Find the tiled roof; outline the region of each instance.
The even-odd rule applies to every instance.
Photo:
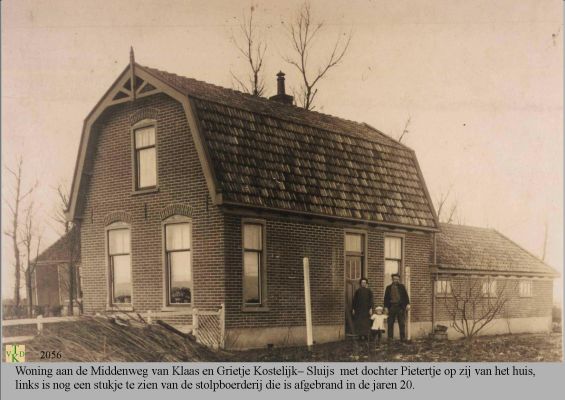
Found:
[[[150,68],[141,67],[154,76],[167,83],[194,100],[199,125],[224,202],[264,208],[284,210],[388,224],[430,228],[437,227],[432,205],[413,150],[365,124],[358,123],[253,96]]]
[[[74,242],[75,250],[75,254],[72,255],[75,260],[80,260],[80,235],[76,235],[74,229],[71,229],[70,231],[62,236],[53,244],[44,251],[36,258],[37,265],[46,264],[64,263],[69,261],[70,255],[70,247]]]
[[[437,263],[440,269],[449,269],[464,270],[520,273],[534,275],[557,275],[556,271],[524,249],[497,231],[493,229],[447,224],[440,224],[441,231],[437,236]]]

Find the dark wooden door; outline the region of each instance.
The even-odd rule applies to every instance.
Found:
[[[360,280],[362,276],[363,260],[362,256],[352,255],[347,255],[345,265],[345,308],[346,334],[355,334],[352,311],[352,307],[353,297],[356,291],[360,286]]]

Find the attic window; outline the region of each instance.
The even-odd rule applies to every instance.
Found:
[[[134,130],[135,165],[136,190],[142,189],[153,188],[157,186],[157,169],[156,150],[155,129],[155,125],[149,125]]]

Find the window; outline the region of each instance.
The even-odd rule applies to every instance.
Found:
[[[521,280],[519,284],[519,293],[520,297],[532,297],[532,281],[528,280]]]
[[[134,130],[135,164],[136,172],[136,189],[142,189],[155,187],[157,183],[156,143],[155,138],[155,126],[146,126]]]
[[[385,237],[385,258],[384,279],[384,283],[385,287],[392,283],[392,279],[391,275],[395,273],[400,273],[401,268],[402,264],[402,238],[398,237]]]
[[[436,295],[439,296],[447,296],[451,294],[452,290],[451,281],[447,280],[437,280],[436,283]]]
[[[179,223],[169,223],[165,225],[165,244],[167,285],[168,303],[172,305],[177,304],[190,304],[192,300],[192,280],[190,223],[186,222]]]
[[[496,297],[497,295],[497,281],[495,280],[487,280],[482,283],[482,295],[485,297]]]
[[[243,223],[243,301],[245,305],[257,306],[264,305],[265,301],[265,279],[264,250],[264,225],[259,223]]]
[[[126,228],[108,230],[108,250],[110,274],[110,290],[111,294],[110,298],[111,304],[131,304],[132,292],[131,269],[130,242],[130,230]]]
[[[353,280],[359,280],[363,275],[363,270],[365,254],[364,247],[365,242],[364,235],[355,233],[346,233],[345,240],[345,250],[346,258],[345,271],[346,279]]]

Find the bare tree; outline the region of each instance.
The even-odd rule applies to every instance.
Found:
[[[35,216],[34,211],[34,205],[32,201],[26,210],[25,223],[21,241],[24,248],[26,261],[22,267],[22,271],[24,275],[28,307],[28,316],[31,317],[33,313],[33,293],[35,292],[36,288],[34,284],[34,276],[41,243],[41,234],[37,232],[34,223]],[[32,254],[35,246],[35,258]]]
[[[249,75],[245,78],[240,78],[232,72],[231,74],[240,90],[255,96],[262,96],[264,92],[263,63],[267,48],[267,44],[260,38],[253,20],[255,7],[251,5],[250,9],[249,18],[244,14],[243,19],[239,27],[239,35],[242,37],[238,40],[235,35],[232,35],[232,41],[237,49],[244,57],[250,70]]]
[[[14,286],[14,305],[18,308],[21,302],[21,296],[20,292],[21,286],[21,275],[22,265],[20,245],[20,234],[21,226],[20,213],[22,205],[35,189],[36,185],[31,186],[28,190],[22,190],[23,170],[23,159],[20,155],[17,160],[17,167],[14,169],[5,167],[8,173],[12,176],[14,181],[13,186],[11,199],[6,201],[6,205],[10,211],[11,217],[11,222],[9,230],[3,232],[12,239],[13,250],[14,254],[14,274],[15,279]]]
[[[547,249],[548,233],[548,222],[546,221],[544,225],[544,235],[543,248],[542,253],[541,260],[545,262]]]
[[[406,122],[403,130],[400,136],[399,137],[398,142],[402,142],[402,140],[409,131],[408,128],[411,122],[411,117],[409,116]]]
[[[52,218],[64,228],[64,233],[65,247],[67,252],[66,259],[66,264],[58,269],[59,279],[59,283],[62,290],[67,292],[68,296],[68,302],[67,315],[74,315],[74,308],[75,300],[78,300],[78,293],[80,289],[78,283],[78,265],[80,261],[80,233],[78,224],[68,220],[66,216],[66,211],[69,207],[69,197],[67,188],[62,183],[56,189],[59,200],[58,205]]]
[[[486,278],[462,278],[462,279],[451,283],[451,294],[444,297],[445,308],[450,319],[452,328],[457,332],[468,338],[474,337],[497,317],[504,317],[504,310],[505,306],[511,298],[511,294],[515,291],[517,286],[510,285],[508,281],[496,281]]]
[[[295,67],[301,75],[302,81],[299,92],[299,99],[302,107],[308,110],[314,109],[314,101],[318,91],[316,87],[320,80],[325,77],[328,71],[340,63],[347,51],[351,40],[351,34],[345,35],[343,40],[341,34],[338,36],[326,61],[316,68],[312,68],[309,64],[313,52],[312,47],[317,36],[325,26],[323,21],[319,22],[315,22],[312,17],[310,4],[307,0],[299,10],[294,20],[291,24],[285,24],[289,34],[292,47],[292,56],[283,57],[285,61]]]
[[[456,220],[458,208],[458,203],[455,199],[449,202],[451,191],[451,186],[446,192],[442,192],[436,201],[436,213],[440,222],[447,223],[452,223]],[[459,224],[461,219],[457,218]]]
[[[68,191],[64,184],[59,184],[56,189],[58,200],[58,202],[53,215],[52,218],[56,223],[63,227],[65,234],[68,233],[72,226],[71,221],[68,220],[66,216],[66,211],[70,204],[69,200]]]

